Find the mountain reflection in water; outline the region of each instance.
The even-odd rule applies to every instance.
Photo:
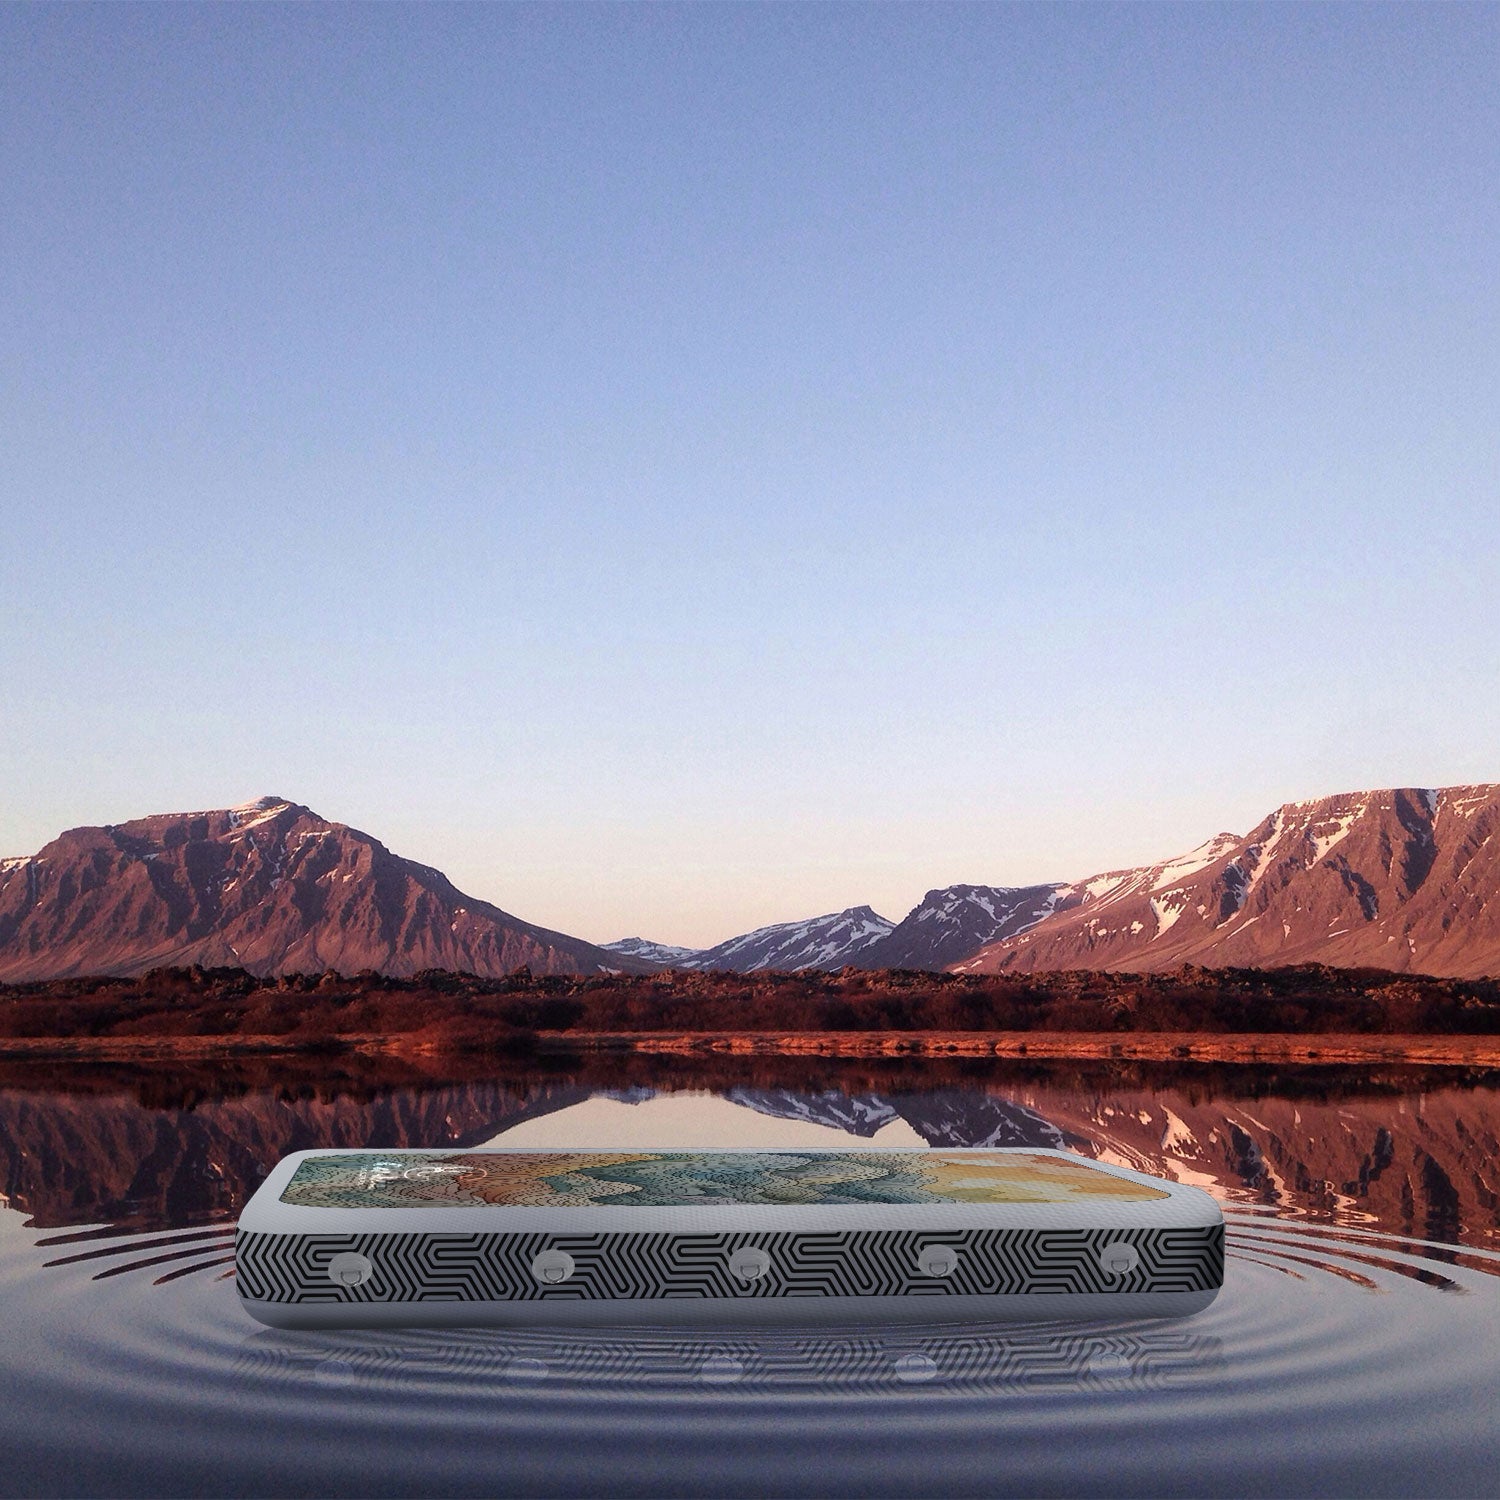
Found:
[[[479,1059],[427,1064],[271,1058],[180,1071],[6,1065],[0,1076],[0,1312],[7,1334],[0,1357],[0,1492],[32,1494],[1100,1494],[1494,1494],[1494,1349],[1500,1345],[1500,1079],[1445,1070],[1082,1063],[608,1058],[498,1073]],[[974,1324],[798,1330],[524,1329],[299,1333],[258,1328],[233,1295],[232,1227],[239,1208],[281,1154],[304,1147],[578,1143],[597,1132],[613,1144],[797,1146],[854,1138],[886,1144],[1059,1146],[1203,1185],[1224,1203],[1228,1228],[1226,1289],[1208,1311],[1188,1321],[1013,1327]]]
[[[704,1067],[676,1059],[597,1059],[566,1067],[451,1077],[304,1059],[268,1059],[175,1075],[158,1070],[9,1068],[0,1086],[0,1169],[9,1204],[46,1229],[97,1223],[135,1230],[163,1230],[230,1219],[282,1154],[306,1147],[472,1146],[505,1137],[519,1144],[576,1144],[588,1139],[671,1145],[835,1143],[843,1133],[893,1144],[1058,1147],[1203,1186],[1223,1200],[1350,1227],[1383,1228],[1433,1241],[1486,1246],[1500,1234],[1500,1078],[1442,1070],[1097,1063],[893,1063],[728,1059]]]

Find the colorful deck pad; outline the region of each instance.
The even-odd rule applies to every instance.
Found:
[[[723,1205],[816,1205],[1142,1201],[1165,1198],[1169,1193],[1094,1168],[1088,1161],[1025,1153],[928,1151],[772,1152],[551,1152],[365,1153],[309,1157],[301,1162],[280,1197],[288,1205],[325,1208],[504,1207],[677,1207]]]

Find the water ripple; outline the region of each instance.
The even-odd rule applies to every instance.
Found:
[[[0,1279],[10,1317],[0,1441],[13,1460],[6,1486],[32,1492],[477,1493],[505,1489],[542,1493],[994,1493],[998,1491],[1097,1493],[1483,1493],[1489,1488],[1495,1348],[1500,1337],[1500,1254],[1231,1208],[1226,1289],[1208,1311],[1190,1320],[1054,1325],[954,1324],[818,1329],[512,1329],[304,1332],[259,1329],[237,1306],[228,1222],[169,1233],[114,1233],[105,1226],[4,1242]]]

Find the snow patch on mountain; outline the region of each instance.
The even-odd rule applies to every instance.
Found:
[[[1175,906],[1167,900],[1153,896],[1150,901],[1150,907],[1156,919],[1156,937],[1161,937],[1177,922],[1186,908],[1186,900]]]
[[[1196,1137],[1191,1129],[1181,1118],[1168,1108],[1163,1108],[1166,1125],[1160,1142],[1161,1150],[1178,1155],[1186,1154],[1184,1148],[1198,1145]]]
[[[1181,883],[1221,858],[1239,843],[1239,836],[1229,833],[1221,833],[1187,853],[1154,868],[1154,879],[1150,889],[1155,893]]]
[[[1353,811],[1334,821],[1333,826],[1320,833],[1314,833],[1310,828],[1307,835],[1313,846],[1312,864],[1319,864],[1348,834],[1350,829],[1365,810],[1362,805]]]
[[[1273,855],[1288,831],[1288,821],[1285,816],[1286,808],[1272,815],[1272,830],[1269,839],[1258,845],[1252,846],[1247,853],[1254,866],[1249,873],[1242,903],[1257,886],[1270,867]]]
[[[231,828],[242,834],[268,821],[294,805],[286,799],[272,796],[264,796],[230,808],[227,812]]]

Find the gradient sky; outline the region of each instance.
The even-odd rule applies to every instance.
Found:
[[[932,885],[1067,878],[1175,853],[1222,829],[1244,832],[1281,801],[1359,787],[1500,779],[1500,11],[1495,6],[130,7],[8,5],[0,23],[0,854],[32,852],[65,827],[282,794],[370,832],[516,914],[598,941],[633,933],[690,944],[863,901],[898,918]]]

